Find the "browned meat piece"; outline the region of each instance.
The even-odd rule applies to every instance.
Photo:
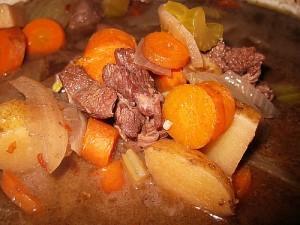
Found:
[[[118,127],[122,137],[126,140],[126,137],[132,138],[136,138],[140,132],[145,119],[144,117],[135,106],[132,106],[127,100],[120,96],[120,100],[117,105],[116,108],[115,116],[116,122],[116,127]]]
[[[143,139],[149,139],[149,143],[159,139],[159,131],[162,125],[161,102],[163,101],[163,97],[154,87],[154,82],[148,71],[134,64],[134,49],[119,49],[115,51],[116,64],[110,64],[106,66],[103,71],[103,78],[105,85],[114,89],[122,96],[120,102],[117,107],[116,118],[116,126],[120,129],[123,134],[132,139],[137,138],[139,135]],[[153,129],[144,129],[140,134],[142,126],[144,123],[145,117],[151,121]],[[138,121],[137,120],[142,122],[134,128],[131,121]],[[127,100],[127,104],[124,104],[122,98]],[[121,114],[126,112],[126,116]],[[140,119],[142,115],[143,119]]]
[[[257,82],[261,72],[261,65],[265,58],[262,54],[258,53],[254,47],[231,48],[225,45],[224,42],[219,42],[217,46],[212,49],[207,55],[218,65],[219,65],[223,72],[229,71],[230,70],[235,72],[243,76],[248,79],[251,84]]]
[[[92,0],[78,0],[71,6],[71,10],[70,21],[68,27],[71,31],[83,32],[88,31],[93,29],[100,20],[101,19],[100,10],[97,4]]]
[[[115,91],[109,87],[101,86],[95,81],[89,78],[84,69],[79,66],[70,63],[65,69],[58,74],[69,97],[81,110],[88,113],[95,118],[104,119],[108,118],[113,117],[113,110],[115,103],[117,99],[117,95]]]

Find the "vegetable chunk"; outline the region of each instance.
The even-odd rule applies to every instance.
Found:
[[[160,187],[189,202],[194,205],[202,208],[218,215],[224,216],[233,215],[233,207],[235,202],[234,193],[229,179],[220,168],[203,154],[197,151],[188,149],[174,141],[165,139],[157,142],[145,150],[145,160],[149,171],[155,181]]]

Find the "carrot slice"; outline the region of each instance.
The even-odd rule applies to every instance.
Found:
[[[120,160],[116,160],[111,163],[106,167],[101,170],[100,175],[101,180],[100,181],[101,187],[104,192],[109,193],[121,190],[125,182],[123,172],[123,168],[122,164]]]
[[[24,58],[26,45],[26,40],[24,34],[21,29],[17,28],[9,28],[7,29],[0,29],[0,76],[5,74],[6,73],[16,69],[21,66]]]
[[[126,46],[129,48],[134,48],[136,47],[136,43],[135,38],[131,35],[121,30],[113,28],[105,28],[99,31],[98,31],[91,36],[85,49],[85,54],[88,54],[89,51],[95,48],[97,48],[108,45],[109,44],[114,44],[116,45],[121,44],[122,46]]]
[[[25,213],[30,214],[37,213],[41,211],[42,207],[40,202],[36,197],[32,195],[25,185],[22,182],[16,175],[9,171],[3,171],[1,182],[1,187],[3,191],[9,199],[24,211]]]
[[[110,125],[98,120],[91,118],[89,118],[86,132],[84,138],[83,144],[83,148],[80,154],[84,159],[90,162],[99,167],[103,167],[108,164],[111,156],[111,154],[115,147],[119,136],[118,132],[115,128]]]
[[[174,87],[166,97],[163,106],[163,114],[165,119],[171,121],[171,128],[166,132],[178,142],[192,149],[198,149],[206,145],[211,139],[214,132],[217,119],[217,113],[214,101],[210,95],[202,88],[196,85],[187,84]]]
[[[211,140],[212,141],[216,140],[225,130],[225,109],[223,99],[223,97],[219,91],[212,88],[211,88],[209,84],[205,83],[200,83],[199,86],[205,89],[205,90],[212,98],[214,102],[217,113],[217,117],[215,127],[214,133],[213,134]]]
[[[211,88],[217,91],[223,96],[223,100],[225,113],[225,130],[230,126],[233,120],[235,112],[236,107],[235,106],[235,101],[231,94],[230,90],[228,88],[221,84],[215,81],[207,81],[206,80],[205,85],[207,85]]]
[[[185,78],[183,72],[182,74],[182,70],[173,70],[171,76],[164,76],[158,75],[160,76],[155,76],[155,82],[157,89],[161,92],[165,92],[170,90],[176,86],[177,86],[181,84],[186,84],[187,82],[187,80]]]
[[[39,18],[34,20],[27,24],[23,30],[27,39],[28,54],[31,56],[35,56],[46,55],[53,53],[57,51],[63,47],[65,43],[65,33],[62,27],[55,21],[51,19],[43,18]]]
[[[250,168],[248,166],[244,166],[235,172],[232,179],[234,189],[238,198],[242,198],[243,197],[249,192],[252,181],[252,176]]]
[[[143,53],[146,58],[151,62],[165,68],[174,69],[179,69],[183,67],[188,63],[189,59],[189,53],[187,47],[174,37],[170,34],[165,32],[154,32],[149,34],[144,38],[144,42],[142,48]]]

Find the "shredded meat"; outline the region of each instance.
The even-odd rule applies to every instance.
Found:
[[[219,42],[218,45],[213,48],[207,55],[221,68],[223,72],[229,71],[230,70],[245,77],[251,83],[255,83],[257,82],[261,72],[261,65],[265,58],[261,53],[258,53],[254,47],[233,48],[226,46],[224,42]]]
[[[101,86],[95,81],[89,78],[84,69],[77,65],[70,63],[65,69],[57,74],[62,82],[65,89],[69,97],[69,100],[73,101],[79,109],[88,113],[95,118],[104,119],[108,118],[113,117],[113,110],[115,103],[117,99],[117,95],[116,91],[110,88],[105,86]]]
[[[87,31],[92,30],[95,26],[100,20],[101,19],[100,10],[97,4],[92,0],[79,0],[74,2],[74,3],[71,7],[70,15],[70,19],[68,27],[71,31],[83,32]]]
[[[103,78],[105,85],[117,91],[121,97],[117,107],[116,120],[116,124],[123,134],[124,134],[129,138],[137,138],[140,134],[142,126],[139,125],[134,127],[127,121],[144,121],[140,124],[143,125],[147,118],[152,121],[155,130],[142,129],[144,136],[150,136],[154,130],[158,133],[162,126],[161,103],[163,101],[163,97],[154,87],[154,82],[148,71],[134,64],[134,49],[117,49],[115,52],[116,64],[110,64],[105,66],[103,70]],[[158,140],[159,135],[152,136],[152,140]],[[127,103],[125,104],[122,98],[126,99]],[[139,116],[143,116],[143,119]]]

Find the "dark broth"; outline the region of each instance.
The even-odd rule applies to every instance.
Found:
[[[249,148],[246,155],[243,159],[242,164],[249,164],[253,173],[253,181],[250,193],[237,204],[236,215],[229,218],[219,218],[210,215],[162,192],[149,179],[144,187],[137,190],[131,187],[128,181],[126,187],[122,192],[106,195],[99,188],[99,183],[93,175],[95,168],[82,160],[74,154],[64,160],[62,164],[51,176],[40,170],[24,175],[24,179],[37,196],[41,198],[45,204],[45,210],[41,215],[33,216],[27,216],[11,202],[0,191],[0,224],[72,225],[96,224],[128,224],[132,225],[139,224],[229,224],[298,224],[300,207],[300,105],[290,105],[274,100],[275,104],[281,113],[278,118],[263,121],[255,139]],[[222,21],[225,26],[225,42],[234,46],[255,46],[267,56],[263,69],[263,79],[273,86],[280,84],[292,84],[300,88],[299,64],[300,60],[300,23],[295,19],[266,10],[243,4],[240,10],[224,12]],[[136,35],[137,39],[149,32],[158,28],[158,21],[156,13],[157,3],[150,5],[146,13],[139,18],[124,18],[112,21],[106,21],[106,23],[120,27]],[[69,44],[69,50],[38,62],[47,64],[46,69],[42,66],[40,71],[35,67],[35,73],[29,73],[39,80],[44,80],[47,85],[51,84],[51,75],[60,70],[74,54],[78,52],[84,45],[86,38]],[[0,82],[0,103],[13,97],[20,97],[4,81]],[[124,147],[120,143],[119,152]]]

